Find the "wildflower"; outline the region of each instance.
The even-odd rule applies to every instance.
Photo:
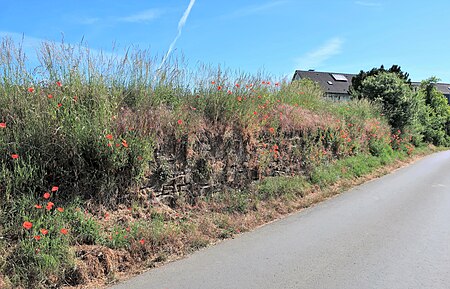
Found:
[[[140,242],[139,243],[142,245],[144,245],[145,241],[146,240],[142,239],[138,241]]]
[[[138,156],[137,159],[138,161],[142,161],[143,159],[143,157],[142,156]]]
[[[58,211],[62,213],[63,211],[64,213],[64,208],[58,207],[57,210]]]
[[[126,140],[122,140],[122,143],[123,147],[128,148],[128,144]]]
[[[67,229],[63,228],[59,231],[64,235],[67,235],[68,231]]]
[[[237,99],[237,101],[241,102],[242,101],[242,97],[240,96],[238,96]]]
[[[37,209],[41,209],[43,207],[41,205],[37,204],[36,204],[33,206]]]
[[[12,154],[11,157],[13,159],[18,159],[19,157],[19,155],[17,154]]]
[[[46,229],[41,228],[40,231],[42,235],[47,235],[49,231]]]
[[[45,199],[49,199],[50,197],[50,193],[46,192],[45,194],[44,192],[43,198]]]
[[[78,97],[76,96],[74,96],[73,99],[74,102],[77,102],[78,101]]]
[[[28,92],[33,93],[34,92],[34,88],[33,87],[29,87],[28,90]]]
[[[37,235],[33,237],[36,241],[39,241],[41,238],[41,236],[39,235]]]
[[[47,98],[48,96],[48,99],[52,99],[53,97],[53,95],[52,94],[48,94]]]
[[[238,88],[240,87],[240,84],[239,85],[238,83],[234,85]]]
[[[214,85],[215,83],[215,81],[211,81],[211,84]]]
[[[218,91],[219,89],[219,92],[222,88],[223,87],[219,85],[217,88]]]
[[[28,230],[32,228],[32,223],[28,221],[26,221],[23,223],[23,227],[27,230]]]
[[[63,104],[59,103],[57,105],[58,108],[62,107],[62,105]]]
[[[62,85],[60,81],[57,81],[56,84],[58,87],[61,87]]]
[[[180,119],[176,122],[180,125],[182,125],[183,121]]]
[[[113,145],[110,143],[108,143],[107,146],[110,147]]]
[[[114,137],[110,134],[108,134],[105,136],[108,140],[112,140],[113,138]]]
[[[227,94],[231,95],[233,93],[231,92],[233,91],[229,90],[228,89]]]
[[[279,82],[276,82],[275,85],[276,86],[278,87],[279,86]]]
[[[46,208],[48,211],[52,209],[54,205],[54,203],[52,202],[48,202]]]
[[[128,232],[130,232],[130,227],[127,227],[126,230]]]
[[[270,133],[273,134],[275,133],[275,129],[272,127],[270,127],[269,130]]]
[[[51,190],[53,192],[55,192],[59,190],[59,187],[57,186],[53,186]]]
[[[6,128],[6,123],[2,122],[0,124],[0,128]]]
[[[254,111],[253,114],[256,115],[257,115],[257,111]]]

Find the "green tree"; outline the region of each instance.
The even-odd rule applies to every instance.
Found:
[[[421,82],[418,92],[419,96],[423,98],[425,103],[425,108],[421,118],[420,118],[423,129],[424,140],[437,145],[450,145],[450,138],[448,128],[450,124],[450,107],[447,99],[442,93],[438,91],[435,85],[439,80],[435,76]]]
[[[387,71],[384,67],[384,65],[381,65],[380,68],[373,68],[369,71],[366,72],[362,70],[352,79],[352,84],[350,88],[350,92],[353,98],[357,98],[359,99],[363,98],[362,93],[362,84],[365,79],[370,76],[374,76],[383,73],[395,73],[399,78],[404,80],[408,85],[411,85],[411,81],[407,72],[402,71],[400,66],[396,65],[392,65]]]
[[[393,131],[399,130],[403,131],[408,127],[411,131],[415,131],[420,109],[420,98],[412,90],[409,84],[401,77],[397,73],[387,72],[381,72],[374,75],[366,77],[362,82],[360,87],[361,98],[365,98],[380,105],[383,113],[387,117],[388,121],[391,126]]]

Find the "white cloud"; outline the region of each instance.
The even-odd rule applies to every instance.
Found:
[[[118,19],[119,21],[135,23],[145,23],[153,20],[157,18],[162,14],[160,10],[158,9],[148,9],[135,14],[124,17],[122,17]]]
[[[333,56],[342,53],[342,48],[344,41],[342,38],[336,37],[329,40],[323,45],[313,51],[309,52],[302,56],[296,59],[296,62],[298,69],[314,69],[321,66],[323,63]]]
[[[381,5],[381,3],[377,2],[360,1],[359,1],[358,1],[353,2],[357,5],[369,7],[380,7]]]
[[[92,17],[86,17],[84,18],[78,19],[77,22],[83,25],[90,25],[96,23],[100,20],[100,18]]]
[[[224,16],[225,18],[240,17],[251,15],[259,13],[264,12],[290,2],[291,1],[282,0],[278,0],[280,1],[272,1],[268,2],[258,5],[248,6],[235,11],[232,13]]]

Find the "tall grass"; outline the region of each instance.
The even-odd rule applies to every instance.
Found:
[[[70,272],[74,259],[68,247],[74,244],[101,244],[116,248],[126,248],[125,231],[110,239],[103,237],[96,223],[75,209],[73,203],[82,204],[86,202],[112,207],[119,203],[132,203],[130,191],[141,184],[154,164],[154,152],[169,142],[197,139],[207,130],[223,132],[229,127],[250,138],[246,151],[254,154],[260,168],[276,173],[275,163],[292,164],[283,174],[302,174],[294,179],[286,177],[276,179],[277,183],[261,182],[261,199],[276,197],[282,191],[288,194],[298,194],[298,184],[306,184],[307,179],[321,184],[321,174],[331,175],[327,167],[334,169],[337,160],[362,153],[385,157],[391,153],[389,127],[377,108],[366,102],[335,103],[325,100],[318,85],[310,81],[289,82],[274,80],[265,75],[251,75],[200,65],[194,72],[187,69],[182,58],[169,60],[161,69],[156,65],[160,62],[144,50],[129,49],[122,54],[95,53],[84,47],[65,44],[43,43],[37,54],[40,65],[30,68],[22,48],[5,37],[0,44],[0,188],[0,235],[19,245],[9,248],[0,238],[0,252],[6,250],[10,254],[8,258],[0,257],[0,272],[8,272],[12,284],[31,287],[57,280],[59,285],[67,276],[56,272]],[[66,224],[74,234],[63,242],[58,238],[51,239],[41,255],[35,256],[36,244],[33,236],[40,231],[24,231],[22,223],[29,220],[37,224],[52,223],[56,229]],[[52,195],[52,202],[68,206],[64,215],[35,213],[33,207],[49,189],[58,186],[60,193]],[[231,211],[248,211],[244,193],[231,197]],[[31,263],[38,271],[26,271]]]

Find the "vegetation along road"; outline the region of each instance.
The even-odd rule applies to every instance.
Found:
[[[448,288],[450,279],[450,150],[432,155],[396,172],[358,187],[337,197],[284,219],[263,227],[232,240],[225,241],[216,246],[198,252],[187,258],[148,272],[121,284],[115,285],[110,289],[167,288],[183,288],[359,288]]]

